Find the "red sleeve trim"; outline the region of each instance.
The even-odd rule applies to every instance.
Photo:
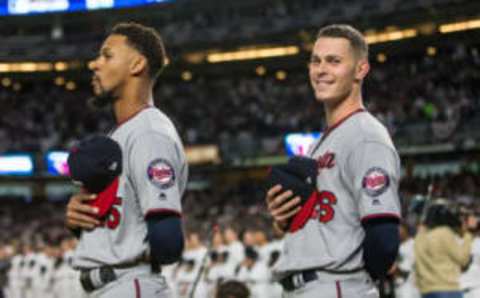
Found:
[[[342,292],[341,288],[340,281],[336,281],[336,286],[337,298],[342,298]]]
[[[141,298],[141,290],[140,285],[138,279],[134,279],[135,290],[136,294],[136,298]]]
[[[377,214],[374,214],[366,216],[362,218],[361,219],[362,222],[366,221],[366,220],[382,218],[394,218],[400,220],[401,218],[398,214],[392,213],[381,213]]]
[[[177,216],[181,218],[182,216],[182,215],[179,211],[171,209],[159,208],[157,209],[152,209],[148,210],[145,216],[145,218],[146,218],[153,215],[172,215]]]

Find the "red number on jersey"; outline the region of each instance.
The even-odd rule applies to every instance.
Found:
[[[113,230],[117,228],[120,223],[121,219],[121,214],[119,208],[122,204],[122,199],[118,197],[115,200],[114,204],[113,204],[109,213],[107,216],[107,220],[106,224],[109,229]]]
[[[319,216],[319,221],[323,223],[326,223],[330,221],[334,218],[335,214],[335,210],[333,209],[333,205],[337,204],[337,199],[335,195],[331,192],[327,191],[323,191],[318,194]]]

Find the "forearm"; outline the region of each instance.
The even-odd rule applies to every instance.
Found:
[[[180,217],[170,216],[165,218],[157,217],[151,217],[147,219],[148,227],[148,238],[150,246],[152,258],[161,264],[170,264],[176,262],[181,258],[184,246],[184,239],[181,221]]]

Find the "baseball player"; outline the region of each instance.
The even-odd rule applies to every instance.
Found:
[[[363,80],[369,71],[368,45],[360,32],[348,25],[329,25],[320,30],[313,48],[309,65],[310,81],[317,101],[324,104],[327,126],[320,140],[314,143],[308,151],[307,160],[313,161],[314,175],[300,181],[314,190],[301,206],[303,197],[278,183],[268,189],[265,199],[275,228],[285,233],[284,248],[274,270],[274,276],[282,285],[285,297],[319,297],[319,292],[324,297],[379,297],[370,276],[377,278],[384,276],[394,261],[398,252],[399,242],[398,226],[400,214],[398,191],[400,172],[399,156],[385,127],[364,109],[361,90]]]
[[[180,259],[184,244],[181,216],[181,197],[186,187],[188,169],[182,143],[172,122],[167,116],[153,105],[153,87],[159,74],[168,61],[162,39],[154,29],[135,23],[121,23],[114,27],[100,49],[99,56],[88,65],[93,72],[92,83],[95,96],[90,102],[95,107],[111,107],[118,124],[109,137],[118,144],[121,150],[121,173],[101,194],[114,199],[106,217],[100,219],[96,215],[100,210],[90,204],[98,194],[86,193],[76,194],[71,198],[66,210],[66,225],[71,229],[82,229],[74,257],[74,267],[80,271],[82,286],[90,297],[171,297],[170,290],[161,274],[161,265],[174,263]],[[92,152],[84,156],[86,165],[97,156]],[[108,169],[117,169],[119,162],[108,163]],[[102,144],[107,142],[96,139]]]
[[[17,251],[16,255],[12,258],[11,262],[11,266],[8,275],[8,287],[7,296],[13,298],[22,298],[22,288],[23,284],[21,282],[21,273],[23,262],[23,257],[19,251]]]
[[[61,243],[61,249],[59,257],[61,262],[57,266],[54,276],[54,297],[57,298],[63,297],[82,298],[84,293],[81,288],[79,272],[73,269],[72,265],[73,261],[73,250],[76,244],[75,239],[69,238],[64,238]]]
[[[269,292],[270,272],[267,267],[265,263],[259,259],[259,253],[252,247],[245,247],[245,258],[238,270],[236,277],[239,281],[245,282],[249,288],[252,294],[252,298],[263,298],[269,297]]]
[[[395,295],[396,298],[419,298],[420,294],[415,284],[414,275],[415,277],[414,268],[415,259],[414,252],[414,238],[410,237],[408,227],[404,224],[400,226],[400,232],[401,244],[399,248],[399,253],[397,263],[395,269],[395,278],[396,282]]]
[[[225,227],[224,233],[224,237],[228,254],[227,263],[234,267],[238,266],[242,262],[244,258],[244,247],[242,243],[238,238],[238,228],[233,225]]]
[[[472,231],[474,236],[472,244],[471,253],[472,258],[471,263],[467,270],[468,271],[463,272],[460,278],[460,285],[463,290],[465,298],[480,298],[480,282],[479,278],[480,274],[480,239],[478,227],[476,227],[477,231]]]

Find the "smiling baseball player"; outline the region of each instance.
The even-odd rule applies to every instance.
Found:
[[[348,25],[332,25],[320,29],[312,52],[309,67],[310,80],[317,101],[323,103],[328,126],[321,138],[309,149],[308,158],[291,159],[287,165],[272,171],[279,177],[278,184],[267,190],[266,201],[276,228],[286,233],[283,252],[275,268],[275,277],[283,285],[284,297],[349,297],[362,298],[379,297],[370,277],[382,277],[393,263],[398,252],[399,241],[398,224],[400,213],[398,190],[400,171],[399,157],[385,127],[364,109],[361,91],[362,82],[369,71],[367,43],[360,32]],[[313,169],[313,178],[308,174]]]

